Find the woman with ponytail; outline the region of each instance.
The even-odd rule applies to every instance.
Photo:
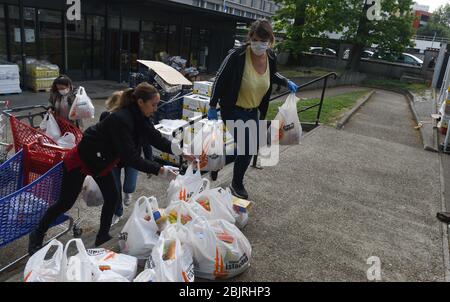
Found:
[[[84,180],[87,175],[91,175],[98,184],[104,199],[100,222],[100,227],[95,243],[96,247],[110,240],[109,230],[115,210],[120,199],[119,192],[116,186],[112,171],[118,162],[142,172],[161,176],[171,180],[177,175],[172,169],[141,157],[142,146],[151,145],[164,152],[178,155],[182,154],[180,147],[163,137],[154,127],[149,118],[157,109],[160,98],[158,91],[148,83],[142,83],[134,89],[128,89],[123,92],[118,102],[111,109],[112,113],[100,122],[86,130],[80,143],[65,156],[61,192],[58,202],[49,208],[36,229],[29,236],[29,250],[30,256],[42,247],[44,236],[52,222],[62,214],[71,209],[81,191]],[[183,155],[188,161],[192,161],[196,158],[191,155]]]

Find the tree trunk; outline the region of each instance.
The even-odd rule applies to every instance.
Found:
[[[356,73],[359,69],[361,58],[362,53],[363,55],[364,48],[366,45],[369,33],[369,21],[367,17],[367,12],[370,6],[365,4],[363,8],[362,14],[359,21],[357,33],[355,38],[355,42],[350,53],[349,60],[346,67],[346,70],[355,71]]]

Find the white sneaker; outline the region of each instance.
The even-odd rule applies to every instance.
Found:
[[[120,221],[121,217],[116,215],[114,215],[112,221],[111,226],[115,225],[116,224]]]
[[[131,204],[132,200],[132,194],[130,193],[124,193],[123,202],[125,206],[129,206]]]

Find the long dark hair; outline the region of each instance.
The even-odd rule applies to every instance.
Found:
[[[115,112],[122,108],[126,107],[132,104],[136,104],[139,99],[141,99],[145,102],[152,100],[159,92],[155,87],[145,82],[140,84],[135,88],[129,88],[123,91],[119,101],[110,109],[111,112]]]
[[[57,85],[61,85],[68,86],[70,90],[73,90],[73,84],[71,79],[66,75],[60,75],[60,76],[56,78],[53,82],[52,86],[51,91],[53,94],[58,93]]]

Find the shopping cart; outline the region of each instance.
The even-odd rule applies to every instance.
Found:
[[[57,157],[48,156],[48,154],[40,154],[35,147],[44,144],[41,142],[35,142],[26,146],[12,157],[0,166],[0,248],[4,247],[10,243],[28,234],[33,231],[49,207],[56,203],[60,194],[63,170],[62,154]],[[73,229],[74,235],[78,235],[75,228],[78,224],[74,222],[73,218],[64,214],[59,217],[51,226],[56,226],[68,222],[69,226],[50,240],[58,238]],[[27,254],[10,263],[6,266],[1,268],[0,272],[4,271],[25,258],[29,255]],[[47,158],[47,164],[42,163],[43,158]],[[53,146],[45,146],[49,149]]]
[[[8,154],[12,149],[13,148],[13,144],[9,143],[8,140],[8,134],[7,123],[8,119],[3,116],[0,111],[0,164],[6,161]],[[0,101],[0,108],[3,108],[2,111],[8,109],[10,103],[7,99],[7,101]]]
[[[42,105],[21,107],[8,109],[3,111],[9,118],[10,125],[13,138],[15,151],[18,152],[26,144],[32,143],[40,137],[42,137],[44,143],[54,145],[58,145],[55,141],[40,130],[38,124],[44,117],[48,109]],[[80,129],[76,127],[67,121],[58,117],[55,117],[62,133],[71,132],[75,137],[75,143],[78,144],[81,140],[83,135]],[[24,114],[22,112],[24,111],[28,111]],[[24,122],[25,119],[28,123]]]

